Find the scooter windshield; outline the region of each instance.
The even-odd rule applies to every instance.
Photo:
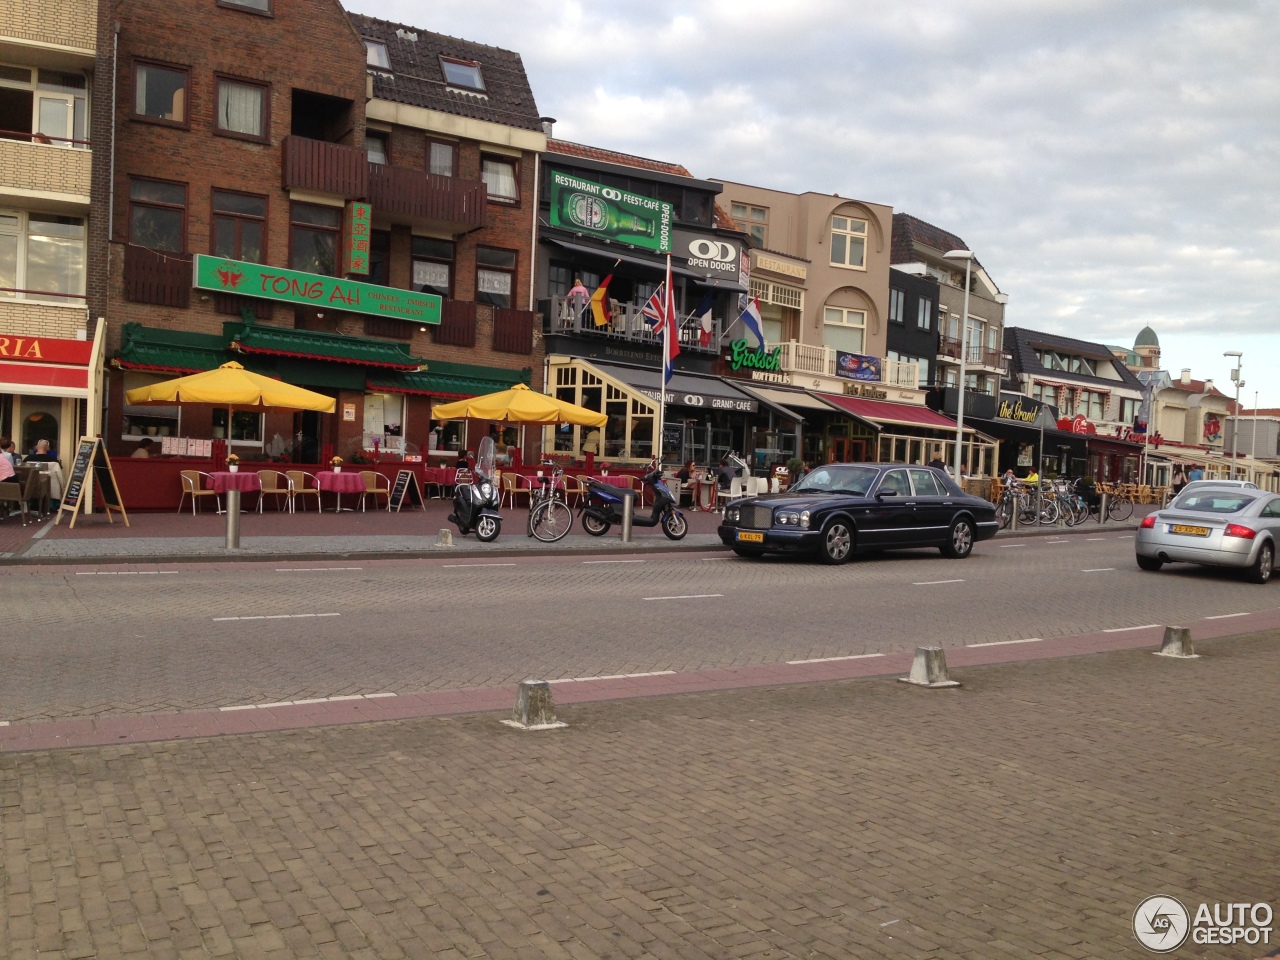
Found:
[[[477,448],[476,463],[476,472],[486,478],[492,478],[496,468],[496,450],[494,441],[492,437],[484,437]]]

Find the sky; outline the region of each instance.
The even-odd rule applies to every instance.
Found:
[[[1280,408],[1280,54],[1280,0],[875,0],[669,0],[573,2],[569,0],[345,0],[351,10],[520,52],[541,113],[556,118],[555,137],[682,164],[698,177],[726,179],[797,192],[814,191],[887,204],[963,237],[1009,300],[1005,323],[1126,347],[1148,323],[1160,337],[1163,367],[1176,374],[1184,367],[1233,395],[1227,350],[1242,351],[1243,404]]]

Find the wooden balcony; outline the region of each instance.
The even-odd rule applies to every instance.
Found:
[[[368,163],[368,198],[374,209],[375,216],[388,216],[393,222],[419,225],[442,224],[459,233],[485,227],[487,223],[487,191],[484,182],[436,175],[405,167]]]
[[[441,324],[430,327],[435,344],[474,347],[476,342],[477,311],[475,302],[446,299],[442,303]]]
[[[125,248],[124,275],[125,298],[131,302],[146,303],[178,308],[188,308],[192,284],[192,264],[190,255],[157,252],[146,248],[130,245]]]
[[[503,308],[494,308],[494,314],[492,347],[495,351],[530,355],[533,351],[533,334],[536,314],[531,311]]]
[[[338,196],[349,200],[364,199],[369,193],[369,164],[364,150],[348,146],[296,136],[286,136],[282,142],[282,180],[284,189],[308,190]]]

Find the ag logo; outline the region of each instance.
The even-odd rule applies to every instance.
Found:
[[[692,241],[687,245],[691,257],[722,262],[728,262],[734,260],[737,255],[737,250],[730,243],[720,242],[700,238]]]
[[[1135,937],[1147,949],[1156,953],[1167,953],[1178,949],[1185,941],[1189,931],[1190,917],[1185,907],[1175,898],[1163,894],[1147,898],[1136,908],[1132,922]]]

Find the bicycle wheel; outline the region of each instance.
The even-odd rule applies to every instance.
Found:
[[[530,530],[535,538],[543,542],[555,542],[567,535],[573,525],[573,513],[565,503],[557,498],[541,501],[530,515],[529,520]]]
[[[1119,522],[1129,519],[1133,512],[1133,501],[1125,497],[1118,497],[1111,500],[1108,506],[1108,515],[1111,520]]]
[[[1013,506],[1010,498],[1005,498],[997,505],[996,516],[1001,529],[1007,528],[1010,524],[1013,511]]]
[[[1043,525],[1051,525],[1056,524],[1060,512],[1058,504],[1056,500],[1042,500],[1039,521]]]

